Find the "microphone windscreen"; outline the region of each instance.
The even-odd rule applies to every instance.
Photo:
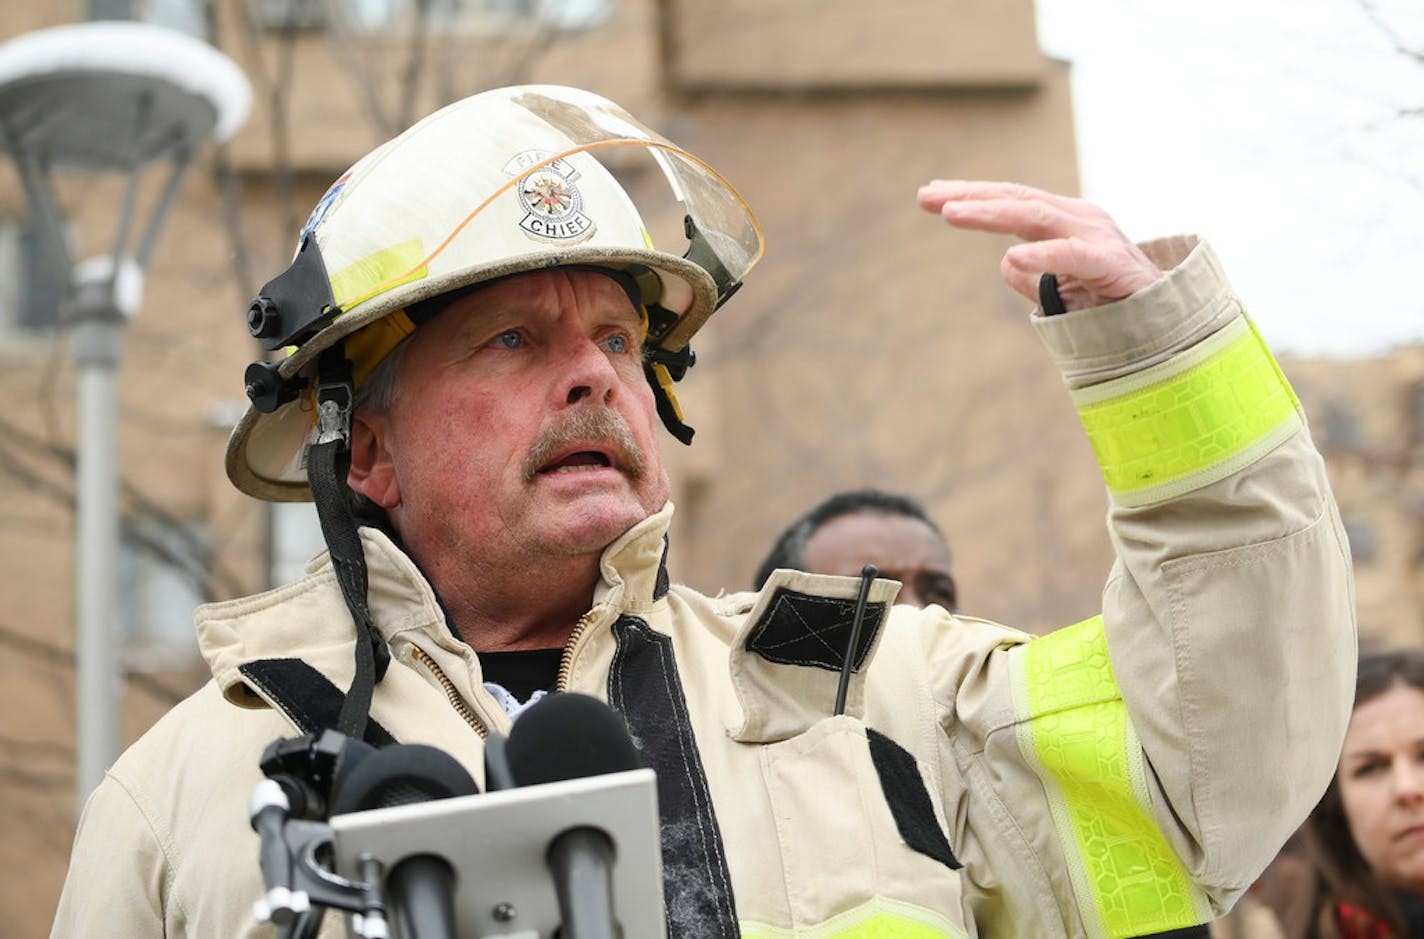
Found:
[[[520,715],[513,724],[505,749],[511,774],[519,785],[524,786],[624,771],[643,767],[642,759],[630,736],[624,719],[608,705],[591,696],[575,693],[549,694]]]
[[[479,793],[478,787],[467,770],[445,751],[430,746],[415,744],[397,744],[374,751],[353,765],[341,780],[335,795],[332,814],[341,814]]]
[[[331,789],[334,804],[336,794],[341,792],[354,769],[378,752],[378,748],[361,740],[347,739],[338,757],[334,767],[334,779]]]

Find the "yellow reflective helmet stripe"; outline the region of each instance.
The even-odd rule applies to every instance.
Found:
[[[330,283],[334,305],[343,310],[349,309],[369,294],[378,284],[386,289],[427,277],[427,267],[422,263],[424,251],[421,239],[414,238],[380,249],[341,269],[330,274]]]
[[[878,897],[814,926],[787,929],[744,920],[740,923],[742,939],[965,939],[966,933],[938,914],[918,906],[884,897]]]
[[[1095,937],[1126,937],[1157,933],[1203,923],[1211,919],[1210,907],[1154,821],[1141,751],[1112,670],[1101,615],[1032,640],[1009,653],[1019,751],[1043,782],[1087,931]]]
[[[380,250],[329,275],[334,304],[343,311],[374,284],[380,283],[399,273],[407,274],[401,282],[417,280],[426,276],[426,268],[419,263],[424,253],[420,239],[412,239]],[[358,330],[346,338],[345,353],[352,363],[354,388],[359,389],[369,374],[401,340],[414,331],[415,326],[403,309],[398,309]]]
[[[1120,379],[1076,390],[1072,397],[1115,502],[1130,506],[1150,504],[1214,482],[1255,461],[1295,433],[1303,424],[1299,402],[1252,323],[1242,316],[1189,350],[1151,368]]]

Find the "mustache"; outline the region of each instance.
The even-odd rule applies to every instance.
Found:
[[[581,408],[563,413],[551,424],[541,430],[522,466],[525,482],[532,481],[547,464],[572,445],[595,443],[607,449],[614,466],[635,480],[642,478],[647,468],[646,457],[623,417],[615,410],[600,406]]]

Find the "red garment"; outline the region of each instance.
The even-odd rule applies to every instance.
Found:
[[[1341,931],[1342,939],[1394,939],[1395,934],[1387,924],[1366,910],[1342,902],[1337,905],[1337,917]]]

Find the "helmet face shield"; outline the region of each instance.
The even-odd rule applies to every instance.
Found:
[[[241,490],[264,499],[309,499],[302,453],[313,426],[309,396],[299,392],[316,355],[342,338],[423,300],[499,277],[556,266],[592,265],[626,272],[637,283],[650,317],[649,347],[678,352],[760,258],[763,238],[751,211],[731,186],[706,164],[650,130],[612,102],[587,92],[553,86],[523,86],[486,92],[445,107],[363,158],[331,186],[303,228],[294,265],[266,285],[248,313],[249,329],[268,350],[296,346],[273,372],[284,387],[284,397],[263,399],[264,411],[249,410],[234,432],[227,457],[229,475]],[[656,239],[644,217],[664,223]]]

